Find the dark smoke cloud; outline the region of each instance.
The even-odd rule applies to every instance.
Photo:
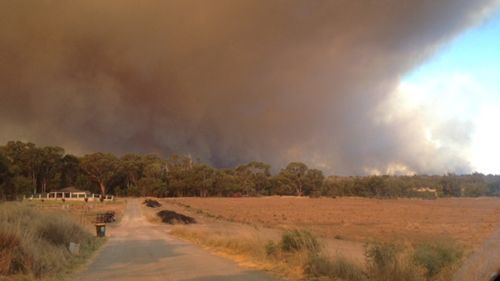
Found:
[[[262,160],[279,167],[292,160],[302,160],[311,165],[339,174],[365,173],[369,167],[384,170],[391,165],[401,165],[418,172],[466,171],[469,167],[465,158],[429,146],[412,128],[413,119],[388,123],[376,122],[377,107],[395,87],[400,77],[428,57],[438,46],[475,22],[494,2],[487,0],[471,1],[467,0],[299,1],[281,0],[143,1],[64,1],[1,1],[0,6],[0,140],[21,139],[43,144],[60,144],[76,154],[97,151],[126,152],[187,153],[218,166],[230,166],[251,160]]]

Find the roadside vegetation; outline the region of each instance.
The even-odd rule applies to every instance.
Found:
[[[181,226],[173,229],[171,233],[176,236],[210,248],[258,268],[268,270],[293,280],[340,281],[359,281],[363,280],[386,281],[398,281],[402,280],[415,281],[440,281],[451,280],[453,274],[461,264],[463,253],[460,246],[451,242],[441,241],[432,241],[415,244],[394,243],[373,241],[365,244],[365,262],[361,264],[350,260],[339,254],[332,256],[325,254],[321,241],[308,231],[300,230],[292,230],[284,233],[279,241],[270,240],[266,242],[261,240],[226,236],[221,233],[212,233],[200,231]]]
[[[30,280],[34,279],[51,280],[58,280],[63,278],[65,274],[70,272],[77,266],[82,263],[100,246],[103,241],[96,238],[90,233],[71,216],[65,212],[44,210],[38,209],[23,203],[9,202],[0,204],[0,279],[5,278],[9,280]],[[80,244],[77,252],[70,252],[70,243]]]
[[[69,186],[73,186],[96,193],[106,193],[125,196],[145,196],[168,197],[196,196],[203,197],[214,196],[225,197],[287,195],[319,197],[354,196],[383,198],[412,197],[431,199],[438,197],[455,197],[500,196],[500,176],[478,174],[464,175],[449,174],[441,176],[418,175],[412,176],[357,176],[353,177],[325,176],[321,170],[311,168],[301,162],[291,162],[281,169],[274,169],[275,173],[271,175],[272,167],[266,163],[253,161],[233,168],[218,169],[198,161],[193,161],[190,155],[172,155],[166,159],[156,155],[127,154],[120,157],[109,153],[98,152],[79,157],[66,153],[63,148],[51,146],[39,147],[34,144],[17,141],[11,141],[0,147],[0,200],[10,200],[34,193],[45,193]]]

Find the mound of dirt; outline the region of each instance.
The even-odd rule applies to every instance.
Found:
[[[146,199],[143,203],[144,204],[148,207],[152,208],[156,208],[161,206],[161,205],[158,201],[150,199]]]
[[[197,222],[194,218],[168,210],[163,210],[157,213],[157,214],[162,220],[162,222],[169,224],[193,224]]]

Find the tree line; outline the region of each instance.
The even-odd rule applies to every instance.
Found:
[[[410,197],[441,196],[500,196],[500,176],[478,174],[431,176],[424,175],[406,176],[367,176],[345,177],[333,176],[325,177],[321,170],[309,168],[306,164],[299,162],[292,162],[273,175],[269,164],[254,161],[234,168],[218,169],[206,164],[193,162],[190,156],[182,155],[173,155],[165,159],[156,155],[142,154],[126,154],[120,157],[110,153],[92,153],[80,157],[66,153],[63,148],[54,146],[39,147],[32,143],[17,141],[11,141],[0,147],[0,198],[11,199],[35,193],[44,193],[70,186],[100,194],[112,194],[126,196],[149,196],[166,197],[189,196],[253,196],[276,195],[316,196]],[[433,191],[420,192],[422,188]]]

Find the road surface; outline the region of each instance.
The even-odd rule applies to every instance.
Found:
[[[276,280],[268,274],[262,272],[241,268],[236,263],[220,257],[215,256],[191,244],[175,239],[168,235],[168,225],[156,225],[149,222],[142,215],[138,200],[128,200],[124,215],[120,224],[116,227],[107,229],[110,238],[97,255],[84,270],[76,274],[71,280],[85,281],[126,280],[136,280],[145,281],[150,280],[209,281],[216,280],[227,281],[231,280],[238,281],[257,281]]]
[[[457,271],[452,281],[465,281],[486,280],[490,280],[490,278],[494,272],[500,272],[500,229],[498,229],[492,236],[484,242],[482,246],[478,248],[475,252],[471,254],[463,264],[461,269]]]

